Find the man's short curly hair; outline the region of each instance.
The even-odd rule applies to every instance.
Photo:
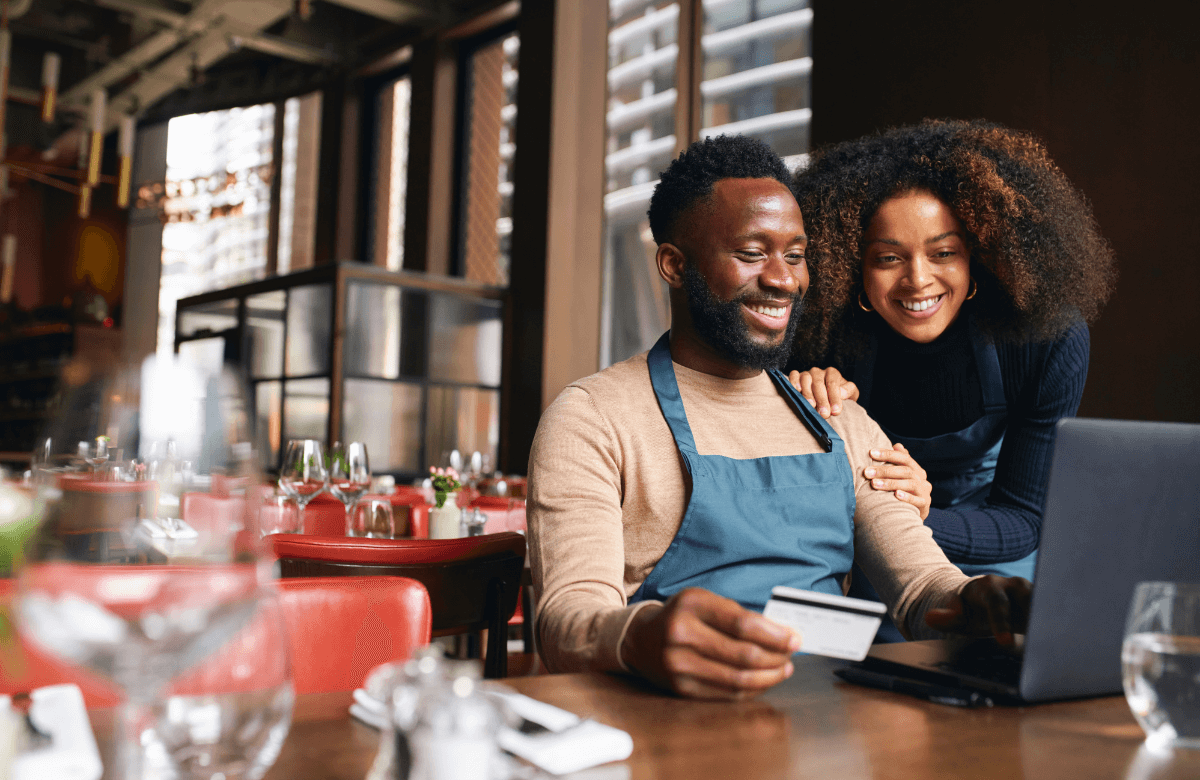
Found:
[[[862,245],[864,233],[878,208],[890,197],[919,189],[931,192],[951,209],[968,233],[972,275],[979,287],[970,308],[982,330],[996,340],[1023,341],[1056,339],[1076,320],[1093,321],[1110,295],[1117,274],[1112,249],[1099,232],[1088,202],[1051,160],[1041,142],[1031,135],[983,121],[927,120],[917,125],[902,127],[817,151],[808,167],[796,175],[793,188],[802,211],[810,241],[808,256],[813,281],[807,293],[805,316],[797,335],[795,364],[813,365],[862,352],[875,316],[863,312],[855,302],[862,284]]]
[[[791,188],[791,173],[781,159],[771,148],[761,141],[741,135],[720,135],[693,143],[666,168],[650,200],[648,214],[651,231],[656,244],[671,243],[674,229],[681,215],[694,205],[709,198],[717,181],[729,178],[774,178],[786,187]]]

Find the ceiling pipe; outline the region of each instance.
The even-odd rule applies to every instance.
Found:
[[[28,11],[32,4],[32,0],[12,0],[7,3],[6,14],[9,20],[17,18],[23,15]]]

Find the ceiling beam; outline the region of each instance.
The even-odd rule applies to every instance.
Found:
[[[248,36],[233,36],[231,43],[266,54],[299,62],[321,65],[329,65],[338,61],[337,57],[325,50],[264,33],[259,33]]]
[[[416,24],[439,20],[441,15],[433,4],[411,0],[329,0],[343,7],[396,24]]]

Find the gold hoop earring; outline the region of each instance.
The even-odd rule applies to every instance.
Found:
[[[857,302],[860,308],[865,312],[872,312],[875,310],[863,303],[863,296],[864,290],[860,290],[857,297]]]
[[[970,300],[976,296],[978,287],[976,280],[972,277],[970,278],[971,284],[970,291],[968,295],[965,300]]]

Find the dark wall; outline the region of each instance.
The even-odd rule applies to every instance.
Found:
[[[860,0],[814,0],[813,147],[928,117],[983,118],[1033,132],[1042,138],[1056,162],[1092,202],[1098,223],[1115,249],[1120,269],[1117,292],[1092,330],[1091,367],[1080,414],[1087,416],[1200,422],[1200,227],[1196,226],[1200,197],[1200,13],[1192,3],[976,1],[864,2]]]

